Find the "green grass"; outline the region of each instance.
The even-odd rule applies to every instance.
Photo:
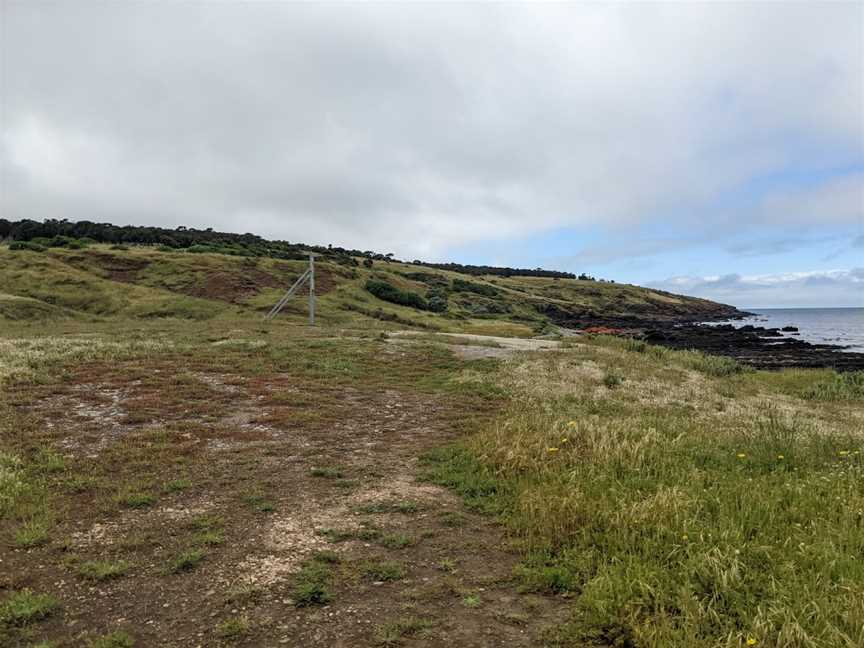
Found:
[[[188,478],[181,478],[166,482],[163,488],[164,492],[169,493],[176,493],[184,491],[191,487],[192,483]]]
[[[244,497],[244,501],[255,510],[262,513],[270,513],[275,511],[275,504],[268,498],[260,494],[249,494]]]
[[[127,490],[125,489],[116,495],[115,501],[123,507],[134,509],[146,508],[151,506],[158,500],[155,496],[148,492],[137,490]]]
[[[131,566],[128,561],[88,561],[81,564],[76,571],[78,575],[87,580],[98,581],[105,581],[114,579],[126,574]]]
[[[468,594],[462,598],[462,604],[469,608],[477,608],[482,605],[482,601],[478,594]]]
[[[419,504],[413,501],[376,501],[363,504],[356,507],[357,512],[365,514],[397,513],[408,514],[416,513],[420,508]]]
[[[344,477],[343,471],[334,467],[316,467],[311,470],[311,476],[331,479],[336,479]]]
[[[59,608],[58,600],[47,594],[37,594],[28,589],[24,589],[12,593],[0,602],[0,626],[24,626],[46,618]]]
[[[403,566],[400,563],[392,561],[365,561],[360,566],[360,570],[362,575],[369,580],[383,582],[401,580],[405,574]]]
[[[416,617],[410,617],[386,623],[376,628],[375,639],[377,645],[388,647],[401,645],[404,638],[420,638],[427,637],[434,625],[431,619]]]
[[[200,549],[189,549],[180,553],[169,561],[166,569],[170,573],[176,574],[193,570],[203,561],[206,556],[206,552]]]
[[[395,533],[393,534],[385,534],[380,538],[379,543],[386,548],[395,549],[403,549],[413,545],[415,543],[414,539],[404,534]]]
[[[230,640],[237,639],[250,633],[251,624],[248,618],[244,616],[235,616],[224,620],[217,625],[215,630],[217,637]]]
[[[299,573],[296,575],[292,592],[292,597],[295,606],[299,608],[326,604],[332,600],[333,596],[330,590],[330,583],[332,579],[331,565],[329,561],[312,560],[305,562]]]
[[[14,541],[17,546],[24,548],[35,547],[44,544],[49,541],[51,524],[49,520],[44,516],[40,516],[26,521],[14,531]]]
[[[220,545],[224,543],[223,520],[220,516],[211,514],[202,514],[195,517],[190,521],[189,526],[194,532],[192,536],[192,541],[194,545],[215,546]]]
[[[550,644],[667,647],[743,646],[751,638],[759,645],[824,648],[864,645],[864,517],[864,440],[859,429],[814,400],[783,401],[782,408],[770,405],[778,392],[787,393],[788,379],[762,380],[758,372],[746,375],[733,364],[684,352],[650,353],[648,348],[627,349],[621,342],[599,341],[597,346],[535,360],[494,378],[507,384],[513,399],[501,417],[461,444],[434,451],[425,456],[426,478],[460,492],[470,507],[500,515],[520,548],[523,559],[515,572],[524,590],[567,595],[572,602],[571,618],[548,636]],[[626,378],[622,386],[574,398],[572,394],[600,381],[581,369],[584,358]],[[809,380],[814,393],[825,394],[823,371],[794,376],[796,390]],[[698,369],[705,384],[693,391],[675,368]],[[845,395],[856,379],[834,379],[844,386],[827,388]],[[718,407],[720,392],[738,403],[733,410]]]
[[[336,552],[328,550],[321,550],[312,554],[312,560],[322,563],[329,564],[339,564],[341,561],[341,556]]]
[[[126,632],[117,630],[93,639],[87,642],[87,648],[132,648],[136,645],[133,637]]]
[[[819,382],[807,388],[803,393],[803,397],[808,399],[822,401],[864,400],[864,371],[835,374],[829,378]]]

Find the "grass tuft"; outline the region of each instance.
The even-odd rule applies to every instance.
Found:
[[[8,596],[0,605],[0,625],[11,626],[24,626],[46,618],[59,608],[59,603],[52,596],[45,594],[37,594],[28,589],[23,589]]]
[[[175,574],[190,571],[194,569],[203,561],[207,553],[199,549],[190,549],[181,553],[169,561],[167,568],[169,572]]]
[[[91,640],[87,643],[87,648],[133,648],[135,644],[133,637],[124,631],[115,631]]]
[[[224,620],[216,626],[216,635],[221,638],[230,640],[239,638],[249,634],[251,627],[248,617],[242,616],[235,616]]]
[[[88,580],[97,581],[105,581],[117,578],[127,573],[130,567],[129,563],[125,561],[119,561],[115,562],[107,561],[88,561],[80,565],[77,570],[78,575]]]
[[[401,619],[381,625],[376,629],[375,638],[376,644],[380,646],[388,647],[401,645],[404,638],[422,638],[428,636],[429,632],[434,625],[432,620],[418,617],[410,617],[405,619]]]
[[[332,594],[329,589],[329,585],[331,578],[329,563],[321,561],[312,560],[305,563],[296,577],[292,594],[292,598],[296,607],[306,607],[326,604],[332,600]]]

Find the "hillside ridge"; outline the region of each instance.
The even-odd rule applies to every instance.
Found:
[[[560,277],[475,275],[386,259],[323,256],[316,263],[316,289],[319,317],[324,324],[345,325],[358,320],[376,320],[402,327],[524,336],[547,332],[555,327],[636,318],[642,321],[688,322],[733,317],[741,314],[735,307],[626,284]],[[209,319],[221,316],[262,316],[304,270],[308,261],[146,245],[88,244],[46,248],[39,244],[0,246],[0,273],[4,279],[0,297],[0,318],[18,320],[68,317]],[[305,301],[296,300],[285,309],[284,318],[303,317]]]

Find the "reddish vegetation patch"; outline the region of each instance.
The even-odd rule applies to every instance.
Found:
[[[262,288],[271,287],[279,287],[284,284],[276,277],[258,269],[250,268],[242,270],[242,274],[234,274],[226,272],[210,273],[202,282],[189,285],[183,289],[184,294],[205,299],[214,299],[234,303],[239,303],[257,294]]]
[[[593,334],[614,335],[621,335],[625,333],[624,329],[615,328],[602,326],[595,326],[593,327],[588,327],[582,330],[585,333]]]

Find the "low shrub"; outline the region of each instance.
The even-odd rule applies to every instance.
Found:
[[[455,292],[470,292],[490,297],[494,297],[498,295],[498,291],[495,287],[483,284],[476,283],[456,278],[454,278],[452,286],[452,290]]]
[[[365,289],[381,300],[396,304],[410,307],[422,310],[428,310],[429,306],[425,298],[416,293],[400,289],[384,281],[374,279],[370,279],[366,282]]]
[[[24,250],[28,251],[41,252],[46,250],[46,247],[36,243],[29,241],[14,241],[9,244],[9,249],[15,251],[20,251]]]

